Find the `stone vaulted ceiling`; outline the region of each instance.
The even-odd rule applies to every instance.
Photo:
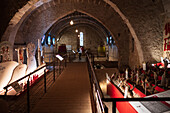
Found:
[[[24,42],[28,43],[31,41],[36,42],[37,39],[42,37],[58,20],[76,11],[83,13],[94,19],[103,25],[111,34],[113,36],[119,51],[119,64],[122,65],[134,64],[135,65],[140,64],[144,61],[159,61],[162,54],[162,31],[164,16],[161,15],[164,11],[163,5],[161,0],[113,0],[53,0],[31,0],[24,6],[20,9],[18,11],[10,21],[8,26],[5,32],[2,37],[1,41],[6,40],[10,41],[13,45],[15,42],[24,43]],[[134,39],[135,45],[135,50],[132,54],[131,50],[131,40]]]

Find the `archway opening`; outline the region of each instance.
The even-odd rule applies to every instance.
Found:
[[[118,61],[118,51],[113,36],[111,36],[110,32],[99,22],[93,18],[83,13],[76,11],[73,12],[63,17],[57,21],[52,26],[45,34],[42,38],[41,40],[43,41],[43,45],[46,49],[44,50],[48,53],[53,53],[53,51],[58,52],[56,53],[63,51],[63,53],[72,52],[74,51],[76,53],[80,47],[83,49],[83,53],[87,50],[94,54],[98,57],[97,58],[101,57],[105,57],[104,60],[113,61]],[[50,61],[50,60],[52,56],[47,55],[46,61]],[[63,47],[60,46],[66,46],[66,51],[64,50],[58,50]]]

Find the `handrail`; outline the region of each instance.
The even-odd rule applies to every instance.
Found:
[[[98,90],[102,95],[102,99],[101,99],[103,104],[103,102],[112,102],[113,103],[112,106],[112,113],[116,113],[116,102],[120,102],[131,101],[170,101],[170,97],[164,97],[156,98],[152,97],[144,98],[104,98],[103,94],[100,87],[99,86],[98,82],[96,78],[95,73],[93,69],[93,67],[90,61],[89,55],[87,53],[86,56],[87,54],[87,59],[89,63],[90,68],[92,72],[92,75],[94,79],[96,89],[98,89]],[[103,105],[105,105],[104,103]]]
[[[99,88],[99,84],[95,75],[95,73],[92,65],[91,62],[89,63],[93,74],[92,73],[94,80],[95,78],[95,83],[97,86],[97,90],[98,88],[101,95],[103,99],[103,96],[104,98],[103,93],[100,87]],[[89,57],[88,58],[89,60]]]
[[[102,98],[102,101],[108,102],[112,102],[112,113],[116,113],[116,102],[120,102],[131,101],[170,101],[170,97],[164,97],[156,98],[152,97],[154,98],[150,97],[152,98]]]
[[[164,97],[156,98],[152,97],[154,98],[150,97],[152,98],[102,98],[102,100],[106,102],[119,101],[123,102],[124,101],[170,101],[170,97]]]
[[[146,97],[144,98],[102,98],[102,101],[107,102],[112,102],[112,113],[116,113],[116,102],[120,102],[133,101],[170,101],[170,97],[161,97],[157,98],[151,97]],[[113,84],[111,81],[110,82]]]
[[[8,85],[3,88],[4,89],[6,89],[12,85],[13,83],[18,82],[27,77],[33,74],[38,71],[47,66],[50,66],[50,65],[54,63],[53,62],[49,63],[48,65],[47,64],[39,68],[32,72],[31,72],[23,77],[15,81]],[[67,54],[62,55],[65,57],[66,55]]]
[[[6,91],[4,95],[6,97],[7,96],[8,88],[9,87],[13,84],[13,83],[18,82],[28,77],[29,77],[38,71],[42,69],[47,66],[51,66],[49,65],[53,64],[53,80],[55,83],[55,76],[56,78],[55,73],[55,68],[56,70],[55,65],[56,67],[55,63],[56,61],[56,57],[57,56],[53,55],[54,59],[53,58],[53,62],[43,65],[45,66],[40,67],[32,72],[31,72],[23,77],[11,83],[4,87],[4,88]],[[29,89],[30,85],[30,78],[28,78],[27,81],[26,85],[27,87],[27,91],[26,89],[27,95],[27,113],[30,113],[30,90],[29,92],[30,88]],[[46,81],[46,69],[44,69],[44,93],[48,92],[47,91],[46,84],[47,86]],[[59,62],[56,64],[59,66],[58,71],[59,76],[61,73],[60,74],[61,70],[61,62],[63,62],[58,59]],[[65,66],[63,63],[63,68],[66,67],[66,58],[64,58],[65,64]],[[65,54],[64,57],[66,56]]]
[[[99,88],[99,84],[95,75],[95,73],[92,65],[90,61],[89,55],[87,54],[86,53],[87,58],[90,68],[90,69],[92,72],[92,74],[94,81],[93,83],[95,84],[95,88],[97,95],[97,96],[99,100],[100,108],[103,113],[104,107],[103,109],[103,105],[105,105],[102,101],[100,96],[102,96],[102,99],[104,97],[100,87]]]
[[[104,97],[101,89],[99,86],[99,84],[95,75],[95,73],[92,65],[89,59],[88,53],[87,56],[89,63],[91,69],[93,74],[92,74],[94,79],[95,79],[96,84],[97,86],[97,90],[98,88],[100,92],[102,95],[102,99]]]

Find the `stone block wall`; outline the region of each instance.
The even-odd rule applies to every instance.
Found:
[[[81,11],[92,17],[96,19],[104,25],[109,31],[114,38],[114,39],[119,50],[119,56],[121,56],[121,59],[119,59],[120,66],[123,65],[128,65],[129,63],[129,32],[127,27],[115,11],[103,1],[98,1],[95,3],[92,1],[85,1],[81,2],[75,1],[70,1],[59,3],[56,1],[55,5],[51,3],[46,3],[42,6],[41,6],[30,15],[29,16],[21,25],[19,30],[16,36],[15,41],[16,42],[22,41],[20,38],[22,37],[24,42],[29,43],[29,42],[33,42],[36,44],[38,38],[41,38],[43,35],[54,22],[55,21],[68,14],[75,10],[75,8],[79,11]],[[120,36],[117,35],[120,34]]]
[[[76,33],[75,30],[76,29],[78,29],[79,32],[83,32],[84,48],[85,49],[90,49],[92,51],[97,52],[97,49],[100,44],[104,44],[104,40],[105,42],[106,40],[105,41],[106,37],[102,37],[102,34],[98,33],[95,29],[93,29],[90,27],[84,25],[84,26],[73,27],[70,29],[66,31],[63,31],[62,35],[58,44],[59,45],[61,44],[72,45],[72,49],[75,51],[77,51],[77,44],[78,34],[80,33]]]
[[[127,18],[123,20],[113,7],[107,4],[108,0],[81,0],[83,1],[75,0],[77,1],[69,0],[53,0],[50,2],[48,2],[34,10],[27,16],[21,25],[19,29],[15,38],[15,42],[24,42],[28,43],[33,41],[36,44],[37,39],[42,37],[43,35],[53,23],[57,20],[75,10],[85,13],[94,18],[103,24],[109,31],[114,38],[115,41],[118,48],[119,54],[119,62],[120,66],[129,65],[133,68],[133,65],[138,65],[142,58],[139,54],[139,44],[142,49],[142,55],[145,57],[142,60],[151,62],[160,61],[160,57],[162,56],[163,50],[163,33],[164,13],[164,9],[163,5],[162,0],[113,0],[110,1],[116,5],[125,16]],[[135,32],[137,37],[133,37],[129,30],[127,25],[127,21],[129,21]],[[135,38],[134,50],[135,51],[131,52],[131,38]],[[138,39],[140,43],[136,43],[136,39]],[[35,0],[33,1],[39,1]]]
[[[163,5],[161,0],[119,0],[114,0],[113,2],[117,4],[117,5],[126,16],[127,17],[134,28],[137,35],[141,44],[144,56],[144,61],[147,62],[147,61],[151,62],[160,61],[160,57],[162,56],[163,48],[162,49],[163,41],[163,26],[164,16],[162,15],[164,12],[164,10]],[[133,56],[129,58],[133,60]]]

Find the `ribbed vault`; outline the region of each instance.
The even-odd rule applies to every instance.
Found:
[[[33,1],[29,1],[27,5],[22,8],[13,18],[2,39],[3,40],[7,40],[11,42],[13,44],[16,42],[22,43],[26,42],[27,43],[32,42],[30,41],[36,42],[37,39],[42,37],[55,23],[64,17],[76,11],[83,13],[89,16],[97,21],[103,25],[111,34],[113,36],[119,51],[119,66],[126,65],[130,64],[129,63],[129,41],[133,36],[134,40],[136,49],[139,59],[140,65],[144,60],[143,55],[143,51],[142,51],[140,42],[135,32],[135,31],[127,18],[115,4],[109,0],[31,0]],[[138,62],[135,63],[138,64]]]

